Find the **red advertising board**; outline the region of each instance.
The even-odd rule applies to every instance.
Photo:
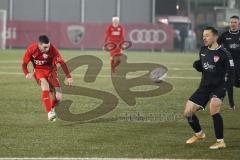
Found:
[[[21,48],[25,47],[32,42],[37,40],[37,37],[41,34],[47,34],[50,38],[51,42],[55,44],[59,48],[65,48],[76,49],[80,48],[89,49],[101,49],[103,45],[104,39],[104,33],[106,28],[108,24],[87,23],[81,24],[82,23],[59,22],[43,22],[21,21],[8,21],[7,28],[7,47],[17,47]],[[168,49],[173,49],[173,40],[174,32],[173,28],[167,25],[163,24],[158,24],[154,25],[150,24],[122,24],[125,28],[126,32],[126,39],[132,41],[133,44],[132,49],[146,50],[155,49],[153,50]]]

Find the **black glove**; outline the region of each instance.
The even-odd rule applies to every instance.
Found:
[[[194,61],[193,65],[193,69],[194,67],[198,72],[202,72],[202,68],[203,70],[202,65],[200,60],[195,60],[197,61]]]

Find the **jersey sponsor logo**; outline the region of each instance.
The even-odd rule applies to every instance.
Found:
[[[201,54],[201,56],[206,56],[206,54]]]
[[[211,65],[207,62],[203,64],[203,68],[206,70],[211,69],[209,70],[213,70],[215,67],[215,65]]]
[[[69,39],[72,43],[76,45],[79,44],[80,44],[80,43],[84,36],[85,32],[85,28],[83,26],[79,25],[71,25],[67,27],[67,34]]]
[[[130,41],[132,41],[133,43],[137,43],[148,44],[146,43],[152,44],[156,44],[154,43],[160,44],[165,43],[167,40],[167,35],[165,31],[160,29],[134,29],[130,31],[129,35]]]
[[[45,59],[47,59],[48,58],[48,54],[45,54],[44,52],[43,57]]]
[[[239,44],[235,43],[232,44],[231,45],[230,43],[229,48],[234,49],[239,48],[240,46]]]
[[[231,37],[227,37],[226,40],[231,40],[232,38]]]
[[[44,60],[34,60],[34,63],[37,65],[43,65],[48,61]]]
[[[217,55],[216,54],[213,58],[215,63],[219,61],[220,57]]]
[[[114,31],[113,30],[112,35],[117,36],[121,35],[120,34],[120,32],[118,31]]]

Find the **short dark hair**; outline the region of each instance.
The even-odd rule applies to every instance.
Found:
[[[48,44],[50,42],[48,37],[45,35],[40,35],[38,39],[39,43],[46,44]]]
[[[239,16],[235,15],[234,15],[229,18],[231,19],[238,19],[239,21]]]
[[[210,30],[213,34],[217,36],[218,34],[218,30],[216,28],[209,26],[203,29],[206,30]]]

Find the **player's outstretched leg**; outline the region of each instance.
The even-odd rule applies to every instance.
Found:
[[[198,108],[193,102],[188,100],[186,104],[184,112],[184,116],[185,116],[190,126],[193,130],[195,134],[193,137],[189,138],[186,142],[186,144],[192,144],[200,140],[206,139],[204,138],[206,137],[204,132],[203,132],[198,119],[196,115],[195,114]]]
[[[225,148],[226,146],[226,145],[223,138],[223,120],[219,112],[220,112],[220,106],[222,102],[219,98],[213,97],[210,102],[210,114],[212,115],[214,127],[215,135],[217,139],[217,142],[208,148],[213,149],[218,149]]]
[[[56,119],[56,114],[54,110],[53,108],[52,110],[52,101],[50,97],[50,88],[48,82],[45,78],[41,78],[40,80],[41,84],[42,94],[42,100],[43,104],[45,107],[46,111],[48,114],[48,120],[53,121],[57,120]]]

